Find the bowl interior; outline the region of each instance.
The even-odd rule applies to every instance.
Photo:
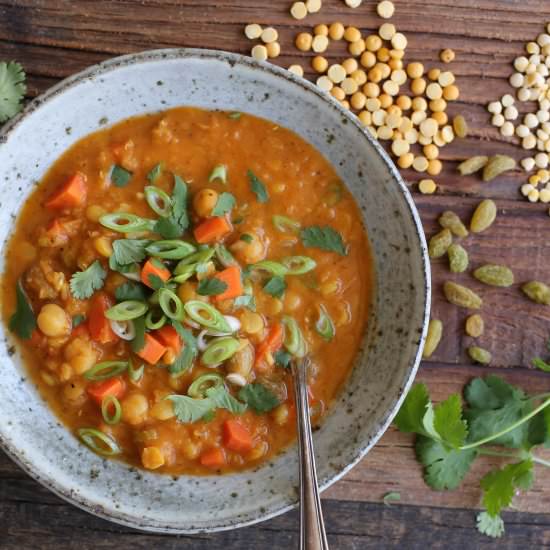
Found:
[[[414,375],[419,359],[419,345],[424,337],[429,300],[429,274],[424,241],[419,220],[407,190],[384,152],[342,108],[308,83],[280,69],[232,54],[195,50],[163,50],[118,58],[64,81],[35,102],[1,135],[0,160],[3,193],[0,199],[0,244],[5,244],[20,206],[50,165],[71,143],[104,125],[135,115],[182,105],[242,111],[270,119],[297,132],[325,155],[351,190],[362,211],[374,258],[376,286],[367,333],[349,381],[320,429],[314,434],[320,484],[325,487],[342,475],[376,442],[388,425]],[[130,469],[123,464],[102,459],[82,447],[54,417],[29,380],[4,326],[0,328],[0,410],[5,421],[0,424],[0,444],[34,477],[75,504],[104,517],[139,528],[173,533],[228,529],[271,517],[297,503],[297,455],[294,447],[255,471],[219,477],[168,477]]]

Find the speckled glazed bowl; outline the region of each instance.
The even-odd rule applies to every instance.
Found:
[[[363,130],[356,119],[310,83],[272,65],[257,63],[248,58],[221,52],[183,49],[146,52],[114,59],[65,80],[29,105],[25,112],[6,126],[0,136],[0,241],[4,247],[17,212],[52,162],[77,140],[100,127],[131,116],[182,105],[249,112],[292,129],[321,151],[348,185],[361,208],[373,251],[376,273],[376,290],[363,345],[350,379],[314,439],[320,484],[324,489],[345,474],[373,446],[387,428],[415,374],[426,329],[430,291],[429,267],[421,224],[411,198],[396,169],[378,144]],[[117,461],[106,461],[86,449],[57,421],[28,378],[9,334],[3,325],[0,329],[0,443],[4,450],[36,480],[73,504],[102,517],[140,529],[170,533],[186,533],[223,530],[250,524],[280,514],[297,504],[298,466],[295,446],[254,471],[224,476],[174,478],[132,469]]]

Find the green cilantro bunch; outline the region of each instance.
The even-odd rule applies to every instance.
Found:
[[[12,61],[10,62],[0,62],[0,123],[7,121],[21,110],[23,97],[26,92],[25,78],[25,74],[21,65],[16,62]]]
[[[516,491],[530,489],[534,479],[534,463],[550,467],[550,462],[535,456],[532,451],[537,447],[550,448],[550,393],[532,396],[526,395],[521,389],[509,384],[495,375],[490,375],[485,378],[475,378],[466,386],[464,394],[466,405],[464,409],[460,395],[454,394],[434,407],[425,384],[417,384],[411,389],[395,419],[395,423],[400,431],[417,434],[416,449],[417,458],[424,467],[424,480],[434,490],[452,490],[458,487],[476,458],[481,455],[501,456],[514,460],[510,464],[487,473],[481,480],[485,510],[477,516],[477,526],[479,531],[491,537],[500,537],[504,532],[504,524],[500,514],[501,510],[509,506]]]

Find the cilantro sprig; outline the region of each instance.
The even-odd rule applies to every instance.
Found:
[[[25,82],[26,76],[21,65],[16,62],[13,61],[9,62],[0,62],[0,122],[5,122],[18,113],[22,107],[22,101],[27,90]]]
[[[456,393],[435,407],[430,399],[427,387],[423,384],[416,384],[409,393],[395,419],[395,423],[401,431],[417,434],[416,445],[417,458],[424,467],[424,479],[429,486],[437,490],[454,489],[458,487],[474,461],[480,455],[487,454],[511,458],[517,461],[486,473],[480,482],[483,492],[483,503],[486,510],[477,516],[477,527],[481,533],[494,537],[502,536],[505,528],[499,512],[511,504],[514,494],[519,490],[527,490],[532,486],[534,478],[533,463],[550,467],[550,463],[534,455],[532,451],[537,446],[550,446],[550,394],[530,396],[495,375],[473,379],[465,389],[466,409],[462,404],[460,396]],[[515,451],[497,451],[493,449],[496,444]]]
[[[70,289],[74,298],[81,300],[89,298],[93,295],[95,291],[100,289],[103,287],[107,273],[98,260],[95,260],[85,271],[75,272],[70,279]]]
[[[329,226],[312,226],[304,228],[300,231],[300,235],[302,242],[305,247],[309,247],[318,248],[326,251],[335,252],[343,256],[348,254],[347,248],[343,241],[342,236],[336,230]]]
[[[19,280],[16,285],[16,310],[9,320],[9,329],[20,337],[20,338],[27,339],[31,338],[32,333],[36,326],[36,319],[31,305],[23,288],[21,281]]]

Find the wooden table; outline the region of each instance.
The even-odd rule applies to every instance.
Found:
[[[436,196],[414,194],[428,235],[435,231],[437,215],[447,207],[468,218],[480,196],[495,199],[500,213],[493,229],[467,241],[472,266],[497,261],[513,267],[518,281],[534,278],[550,281],[549,206],[524,202],[517,190],[526,177],[518,171],[484,185],[475,177],[459,177],[455,169],[456,161],[475,154],[507,153],[521,159],[523,153],[489,125],[485,104],[507,92],[512,59],[523,52],[524,43],[535,38],[550,18],[550,2],[543,0],[394,0],[397,8],[392,21],[410,40],[406,59],[422,61],[427,67],[440,66],[437,53],[446,46],[455,50],[458,59],[449,66],[456,74],[462,95],[449,112],[465,114],[471,128],[470,137],[453,143],[441,151],[445,166]],[[286,67],[297,62],[308,68],[311,55],[298,52],[292,44],[295,34],[316,24],[339,20],[372,32],[383,22],[375,14],[375,2],[366,0],[358,10],[347,9],[342,0],[325,0],[321,12],[299,23],[288,16],[289,1],[263,2],[256,0],[92,0],[0,0],[0,59],[17,59],[28,73],[29,98],[39,94],[66,76],[115,55],[160,47],[206,47],[248,53],[251,45],[242,34],[245,23],[273,24],[280,32],[283,53],[276,63]],[[390,429],[373,451],[352,472],[323,495],[329,541],[333,548],[492,548],[496,543],[476,533],[474,508],[480,504],[479,477],[499,460],[482,458],[457,492],[433,493],[423,483],[409,437]],[[143,534],[93,517],[60,500],[21,472],[0,452],[0,549],[63,548],[171,549],[176,548],[296,548],[298,519],[296,511],[254,527],[221,534],[177,538]],[[433,264],[433,313],[445,323],[445,338],[431,360],[423,364],[418,378],[428,384],[437,400],[460,390],[471,377],[497,372],[508,380],[538,393],[550,391],[550,376],[527,367],[532,357],[543,353],[550,333],[550,309],[534,305],[522,297],[516,286],[502,290],[484,289],[486,331],[482,343],[493,352],[494,363],[490,369],[471,365],[464,350],[468,343],[463,331],[464,313],[443,302],[441,282],[449,277],[445,261]],[[508,535],[498,543],[501,548],[550,548],[550,476],[540,468],[534,490],[514,500],[518,511],[504,513]],[[402,503],[388,508],[380,500],[387,491],[400,491]],[[342,59],[343,44],[337,44],[326,54],[332,62]],[[419,179],[415,173],[404,172],[412,183]]]

